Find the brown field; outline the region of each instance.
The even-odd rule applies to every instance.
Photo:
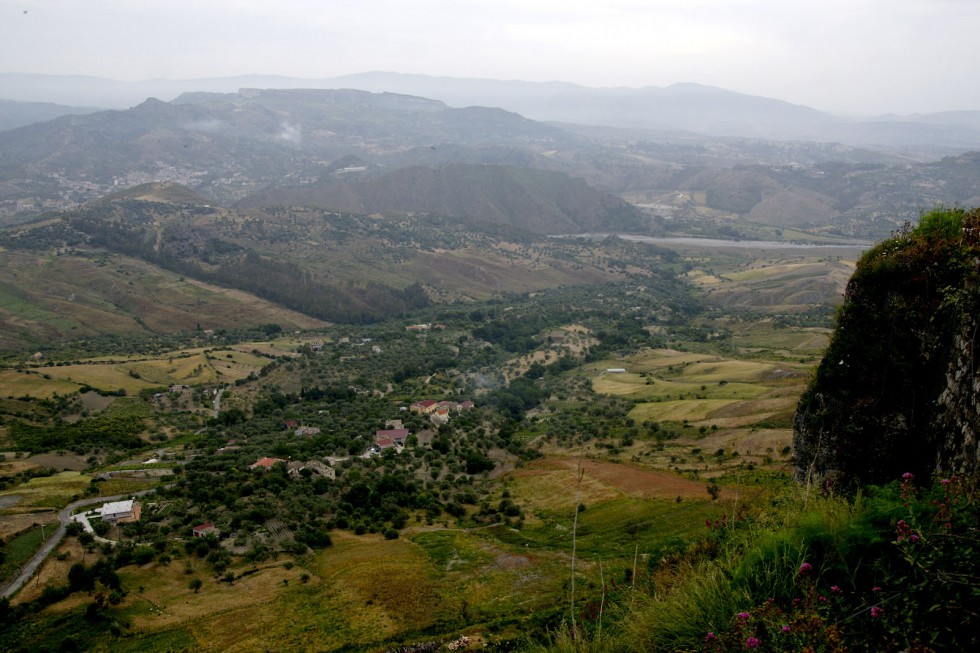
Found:
[[[0,540],[6,541],[9,538],[33,527],[43,524],[49,524],[58,523],[57,515],[54,510],[39,511],[35,512],[13,513],[16,508],[13,508],[2,511],[9,513],[0,515]]]
[[[674,499],[679,496],[686,498],[702,498],[705,492],[703,483],[683,478],[673,474],[643,468],[629,464],[590,459],[550,456],[543,459],[537,460],[514,472],[513,477],[519,479],[522,486],[536,486],[528,494],[535,496],[550,497],[547,502],[560,506],[572,505],[577,494],[581,501],[593,503],[618,497],[624,494],[635,497],[662,499]],[[580,469],[583,475],[578,483]]]
[[[57,453],[47,453],[30,456],[27,461],[39,466],[50,467],[56,470],[61,471],[67,470],[72,471],[81,471],[89,466],[84,456],[68,453],[61,454]]]

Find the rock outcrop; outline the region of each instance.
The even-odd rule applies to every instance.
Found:
[[[908,472],[926,476],[938,472],[973,471],[977,470],[980,396],[980,367],[977,355],[977,337],[980,333],[980,210],[939,209],[922,217],[919,225],[877,245],[862,257],[849,283],[831,343],[811,385],[800,399],[794,423],[794,441],[798,480],[826,482],[851,490],[864,484],[886,482]]]

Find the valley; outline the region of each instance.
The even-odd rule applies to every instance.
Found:
[[[660,562],[702,537],[705,522],[780,491],[789,469],[792,408],[827,340],[827,313],[842,292],[841,259],[775,250],[767,262],[735,249],[718,250],[680,243],[675,251],[612,239],[596,243],[543,240],[505,246],[509,264],[544,272],[551,261],[589,262],[596,271],[594,285],[553,286],[432,304],[409,315],[370,324],[254,328],[177,332],[170,339],[136,334],[89,354],[75,342],[45,347],[42,359],[11,357],[2,375],[5,398],[3,512],[15,541],[36,533],[61,500],[158,488],[138,524],[109,528],[107,538],[131,543],[143,563],[117,566],[124,593],[103,609],[118,627],[110,641],[71,616],[88,605],[84,594],[72,594],[38,614],[68,627],[45,628],[43,641],[20,630],[27,643],[68,638],[95,650],[107,645],[151,649],[251,650],[270,637],[290,648],[378,650],[462,634],[499,651],[530,642],[529,635],[555,629],[569,617],[569,565],[575,544],[576,612],[592,610],[607,590],[608,608],[633,602],[654,584]],[[28,586],[14,596],[12,607],[35,602],[98,548],[71,534]],[[61,491],[35,495],[27,478],[59,463],[39,456],[38,446],[75,454],[84,472],[49,477]],[[395,418],[412,433],[403,450],[364,456],[378,431]],[[413,401],[474,399],[475,409],[436,420],[414,412]],[[785,297],[781,290],[786,275],[826,281],[824,294]],[[744,305],[728,311],[702,290],[708,270],[730,286],[716,296],[739,296]],[[210,519],[222,534],[201,554],[184,531]],[[287,461],[324,460],[337,480],[286,472]],[[270,455],[285,461],[267,473],[247,470],[257,458]],[[212,390],[225,387],[217,420],[213,416]],[[59,431],[42,426],[52,419],[77,426]],[[114,436],[119,425],[138,438]],[[670,282],[669,270],[690,280]]]
[[[194,90],[112,111],[36,106],[59,117],[0,130],[0,642],[10,651],[544,651],[972,650],[975,594],[976,490],[969,449],[975,424],[974,359],[977,213],[953,207],[980,203],[972,113],[943,129],[924,118],[883,125],[833,121],[803,107],[692,86],[620,95],[616,125],[539,122],[505,109],[389,92],[327,88]],[[548,114],[568,118],[608,113],[609,94],[559,87],[585,103]],[[760,132],[718,121],[722,104],[772,119]],[[543,117],[543,86],[510,100]],[[849,135],[847,143],[782,139],[811,133]],[[712,97],[719,106],[679,109],[687,98]],[[447,81],[443,92],[460,99],[466,90]],[[877,475],[857,487],[845,473]],[[648,122],[649,105],[672,125]],[[897,445],[877,446],[879,428]],[[1,107],[22,123],[23,107]]]

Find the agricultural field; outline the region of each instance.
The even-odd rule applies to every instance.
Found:
[[[808,368],[799,364],[776,363],[753,360],[746,361],[717,356],[667,350],[650,350],[625,360],[603,361],[593,367],[593,387],[596,392],[630,398],[638,403],[631,414],[636,421],[681,422],[697,427],[748,427],[783,417],[792,411],[807,378]],[[610,369],[627,371],[610,373]]]
[[[83,494],[89,485],[91,477],[75,471],[66,471],[47,476],[33,478],[11,489],[0,491],[0,502],[6,497],[17,497],[16,506],[20,508],[59,507],[67,505],[72,497]]]
[[[145,389],[167,387],[174,385],[200,385],[232,383],[257,372],[271,360],[267,356],[283,355],[300,345],[303,341],[283,340],[278,342],[258,342],[218,348],[195,348],[175,351],[155,357],[135,355],[128,357],[111,356],[90,358],[69,364],[7,367],[0,370],[0,382],[6,394],[12,397],[50,398],[56,395],[66,395],[87,387],[114,393],[121,390],[128,395],[134,395]]]
[[[828,337],[818,315],[806,315],[801,325],[781,313],[709,312],[685,295],[664,298],[634,283],[606,287],[594,307],[592,289],[576,289],[461,308],[440,309],[391,323],[349,326],[206,347],[197,343],[165,353],[117,354],[5,369],[38,385],[22,399],[8,399],[11,415],[32,416],[37,427],[16,423],[9,435],[23,450],[64,434],[63,455],[83,456],[88,474],[113,473],[93,484],[87,477],[46,490],[33,479],[5,491],[22,510],[61,506],[76,494],[123,495],[167,483],[145,506],[141,524],[110,528],[106,537],[132,542],[141,562],[114,560],[123,589],[111,605],[93,606],[92,598],[76,591],[38,612],[33,625],[97,650],[256,650],[272,640],[285,649],[376,650],[467,635],[479,643],[524,644],[575,619],[595,630],[599,603],[612,611],[651,589],[662,564],[707,537],[705,524],[733,514],[751,492],[765,494],[784,482],[790,461],[790,423],[795,404]],[[13,605],[46,600],[77,561],[99,559],[72,535],[42,569],[35,585],[18,593]],[[403,450],[363,455],[375,433],[403,421],[415,440]],[[440,426],[408,408],[419,399],[475,402]],[[329,477],[297,473],[282,462],[263,472],[250,466],[268,455],[284,461],[324,460],[332,469]],[[97,611],[117,625],[117,637],[95,631],[82,614]],[[204,542],[189,537],[193,526],[213,521],[221,534]],[[108,390],[64,397],[57,383]],[[422,335],[405,331],[405,323],[442,324]],[[225,385],[218,417],[213,416],[213,389]],[[316,427],[316,435],[297,436],[296,425]],[[745,271],[734,283],[753,284],[757,278]],[[147,466],[149,457],[179,462]],[[104,452],[107,436],[119,449]]]

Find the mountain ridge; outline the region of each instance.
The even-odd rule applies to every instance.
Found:
[[[686,81],[668,86],[594,88],[567,82],[537,82],[430,76],[374,71],[329,78],[313,79],[271,75],[245,75],[221,78],[127,82],[77,76],[53,76],[0,73],[0,83],[9,99],[126,108],[154,95],[171,100],[188,91],[235,92],[247,87],[332,89],[351,88],[430,97],[458,107],[477,105],[500,107],[536,120],[633,128],[691,130],[714,135],[845,142],[853,145],[912,150],[922,149],[924,143],[951,149],[980,147],[980,126],[971,111],[953,111],[907,116],[886,116],[844,117],[780,99],[758,96]],[[901,130],[876,130],[873,124],[883,122],[902,123]]]

